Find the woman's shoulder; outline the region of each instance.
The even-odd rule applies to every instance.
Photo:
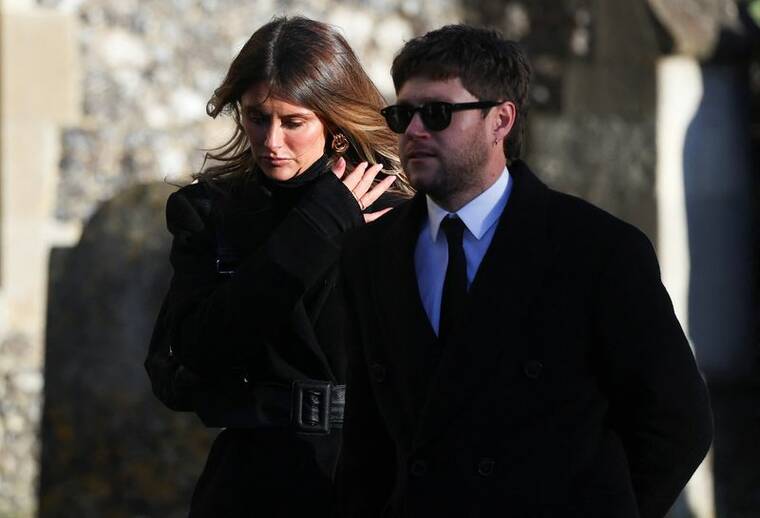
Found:
[[[216,199],[229,195],[232,189],[232,181],[225,179],[214,179],[206,180],[202,179],[191,184],[183,186],[169,196],[166,205],[166,217],[169,230],[174,232],[175,227],[193,231],[199,231],[203,229],[211,215]]]
[[[196,182],[182,187],[170,195],[167,200],[166,209],[167,226],[172,233],[179,229],[192,230],[202,230],[205,226],[205,220],[209,217],[212,206],[211,197],[205,182]]]
[[[215,177],[206,179],[201,179],[191,184],[183,186],[169,196],[166,207],[167,222],[170,230],[175,226],[181,226],[188,230],[201,230],[216,214],[230,210],[241,204],[248,206],[262,202],[258,199],[264,196],[260,192],[262,187],[255,181],[239,177]]]

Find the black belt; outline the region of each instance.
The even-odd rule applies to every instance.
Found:
[[[332,428],[342,428],[345,403],[345,385],[335,385],[329,382],[314,380],[296,380],[291,383],[290,387],[280,384],[252,384],[247,404],[237,404],[232,407],[221,405],[218,397],[208,397],[204,394],[199,394],[196,412],[207,427],[258,428],[287,427],[299,433],[312,434],[329,434]]]

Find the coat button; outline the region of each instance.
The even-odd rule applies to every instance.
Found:
[[[487,477],[491,476],[494,470],[495,464],[495,460],[490,458],[481,458],[477,466],[477,472],[480,476]]]
[[[526,376],[531,379],[536,379],[540,377],[543,369],[543,364],[536,360],[527,360],[523,366],[523,370]]]
[[[418,478],[424,476],[427,471],[427,464],[424,460],[420,459],[415,459],[410,466],[410,474],[414,477]]]
[[[378,383],[384,382],[386,375],[386,370],[384,366],[378,363],[373,363],[370,368],[373,379]]]

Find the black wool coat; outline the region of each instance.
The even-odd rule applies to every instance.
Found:
[[[343,328],[344,310],[341,294],[335,288],[338,274],[337,263],[344,231],[364,223],[359,205],[345,186],[326,167],[324,158],[293,182],[275,183],[264,178],[212,181],[190,185],[171,195],[167,204],[167,223],[173,238],[170,258],[174,273],[158,325],[164,327],[179,363],[201,378],[201,396],[224,393],[204,405],[234,407],[256,399],[255,383],[287,389],[293,380],[318,380],[344,384],[346,363]],[[341,437],[339,428],[326,435],[303,435],[283,426],[229,427],[222,431],[215,441],[193,497],[190,517],[291,516],[332,516],[334,501],[333,481]],[[220,245],[226,257],[221,269],[235,268],[233,277],[216,272]]]
[[[426,214],[424,197],[420,195],[352,235],[344,247],[342,266],[351,323],[356,323],[350,342],[346,416],[339,487],[344,515],[352,517],[403,516],[637,518],[662,518],[706,453],[711,440],[712,424],[707,392],[661,279],[653,247],[640,231],[580,199],[551,190],[541,183],[521,161],[510,166],[514,186],[488,251],[471,286],[469,305],[462,327],[442,351],[420,301],[414,267],[414,246]]]

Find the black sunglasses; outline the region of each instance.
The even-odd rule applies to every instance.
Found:
[[[452,112],[456,111],[489,108],[503,103],[505,101],[486,101],[459,103],[451,103],[435,101],[424,103],[416,107],[406,104],[393,105],[383,108],[380,112],[384,117],[389,128],[396,133],[404,133],[416,112],[420,112],[421,119],[427,129],[433,131],[440,131],[448,127],[451,121]]]

